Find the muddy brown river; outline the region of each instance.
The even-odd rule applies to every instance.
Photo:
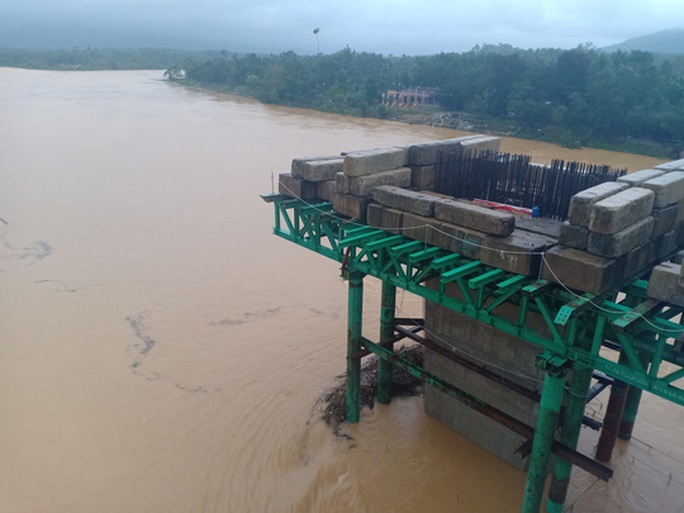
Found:
[[[318,398],[345,370],[346,290],[335,263],[272,236],[272,210],[257,195],[272,191],[272,173],[288,172],[290,159],[457,136],[460,132],[260,105],[252,100],[191,90],[161,81],[162,71],[108,72],[50,72],[0,69],[0,505],[2,513],[387,512],[440,512],[485,513],[518,511],[526,476],[423,414],[419,396],[363,411],[360,424],[344,428],[348,438],[336,438],[320,419]],[[576,469],[566,509],[577,512],[684,512],[684,409],[647,395],[631,443],[618,442],[614,460],[615,478],[607,485]],[[562,158],[639,170],[660,162],[652,158],[594,150],[569,150],[546,144],[506,138],[502,150],[532,154],[539,163]],[[366,335],[376,339],[379,283],[366,279]],[[397,302],[401,316],[422,315],[420,300],[400,292]],[[588,431],[582,438],[583,449],[591,454],[598,436]],[[608,398],[600,396],[589,408],[600,419]]]

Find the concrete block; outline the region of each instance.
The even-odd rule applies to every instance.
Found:
[[[653,239],[651,245],[652,247],[651,262],[660,262],[664,260],[676,251],[679,246],[678,243],[678,232],[674,230]]]
[[[589,253],[610,258],[617,258],[640,246],[650,239],[653,232],[653,228],[655,224],[655,219],[651,216],[648,217],[628,226],[615,234],[609,235],[594,232],[590,232],[589,236],[587,249]]]
[[[623,270],[624,277],[636,276],[642,272],[647,270],[652,261],[653,249],[653,241],[649,241],[638,247],[633,249],[620,259],[617,265],[620,266],[622,262]]]
[[[649,280],[647,291],[648,296],[655,299],[680,306],[684,306],[684,283],[680,282],[681,265],[670,262],[666,262],[654,267]]]
[[[641,187],[643,183],[647,181],[665,174],[665,171],[656,169],[645,169],[633,173],[622,176],[617,179],[617,182],[624,183],[628,184],[631,187]]]
[[[588,249],[587,248],[589,233],[588,227],[571,224],[568,221],[562,224],[560,231],[559,243],[564,246],[584,250]]]
[[[333,201],[333,209],[339,213],[358,220],[365,221],[367,213],[367,208],[372,200],[372,196],[361,197],[345,194],[335,193]]]
[[[310,162],[319,161],[336,160],[340,160],[342,156],[336,155],[330,156],[321,156],[302,158],[296,158],[292,160],[291,167],[291,174],[298,178],[306,178],[304,175],[304,169],[306,164]]]
[[[426,189],[430,190],[434,187],[435,179],[435,170],[434,166],[409,166],[411,169],[411,186],[420,189]]]
[[[328,180],[326,181],[316,182],[316,194],[318,198],[328,201],[333,201],[336,187],[336,183],[335,180]]]
[[[423,216],[432,217],[434,212],[434,205],[437,200],[435,196],[425,194],[393,186],[378,186],[373,191],[373,196],[375,201],[384,205],[408,212],[412,212]]]
[[[428,244],[440,247],[449,251],[460,254],[468,258],[479,259],[480,249],[487,239],[484,233],[439,221],[435,219],[410,213],[404,213],[402,228],[402,234],[409,238],[420,240]]]
[[[351,178],[350,189],[351,194],[359,196],[371,195],[376,187],[383,185],[391,185],[399,187],[409,187],[411,178],[411,170],[408,168],[401,168],[387,171],[379,172],[373,174],[354,177]]]
[[[628,184],[617,182],[606,182],[579,192],[572,197],[570,202],[568,219],[571,224],[587,227],[589,223],[589,218],[591,209],[595,203],[629,188]]]
[[[291,173],[279,174],[279,193],[289,196],[305,200],[314,199],[317,195],[316,184],[303,179],[294,177]]]
[[[683,261],[684,263],[684,250],[679,250],[672,260],[672,262],[678,264],[682,264]]]
[[[515,216],[510,213],[494,210],[463,202],[456,200],[440,199],[435,202],[434,207],[435,217],[446,222],[472,229],[485,233],[502,237],[506,237],[513,233],[515,226]]]
[[[499,237],[487,235],[478,251],[478,258],[482,263],[503,269],[513,273],[530,276],[538,276],[541,263],[541,254],[556,245],[557,240],[545,236],[519,230],[515,230],[509,237]]]
[[[434,166],[441,158],[442,153],[446,151],[459,153],[463,152],[463,142],[472,139],[477,139],[485,137],[481,134],[438,141],[434,141],[412,145],[408,149],[408,163],[413,166]]]
[[[652,236],[653,238],[660,236],[673,230],[677,222],[678,212],[678,205],[674,204],[663,208],[654,208],[651,213],[651,215],[655,220],[654,230]]]
[[[308,160],[294,159],[292,163],[292,172],[293,176],[299,177],[309,181],[316,182],[331,180],[335,178],[336,173],[342,172],[344,159],[340,156],[335,158],[328,158],[317,160]]]
[[[542,266],[542,277],[555,283],[561,283],[570,288],[599,295],[616,286],[622,275],[616,260],[594,255],[584,251],[560,246],[556,246],[546,252]]]
[[[610,235],[618,232],[630,225],[648,216],[652,210],[655,197],[655,193],[648,189],[633,187],[606,198],[594,204],[591,210],[589,224],[589,231]]]
[[[499,137],[487,136],[480,136],[482,137],[469,139],[465,140],[461,143],[465,151],[472,153],[476,153],[488,151],[494,152],[498,152],[500,148],[500,143],[501,141]]]
[[[655,169],[662,170],[667,172],[672,171],[684,171],[684,158],[679,160],[673,161],[668,162],[655,166]]]
[[[684,198],[684,172],[680,171],[672,171],[642,183],[642,187],[648,189],[653,190],[655,194],[654,208],[663,208],[669,205],[675,204]]]
[[[548,237],[558,239],[560,236],[561,229],[563,222],[559,220],[555,219],[539,217],[540,218],[535,218],[523,215],[520,215],[515,217],[515,227],[516,229],[547,236]]]
[[[336,174],[335,178],[336,188],[336,192],[342,194],[350,194],[351,186],[351,178],[345,175],[345,174],[341,172]]]
[[[406,165],[407,157],[407,152],[406,148],[392,147],[360,151],[347,153],[344,158],[343,171],[345,175],[352,177],[357,177],[400,168]],[[410,170],[409,172],[409,184],[410,182]]]
[[[383,229],[389,232],[397,234],[402,232],[403,212],[399,210],[385,207],[377,203],[370,203],[367,208],[367,223],[374,227]]]

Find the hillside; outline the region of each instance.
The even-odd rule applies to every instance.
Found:
[[[663,54],[678,55],[684,55],[684,29],[672,29],[630,39],[618,44],[609,46],[601,49],[611,52],[621,50],[626,51],[637,50]]]

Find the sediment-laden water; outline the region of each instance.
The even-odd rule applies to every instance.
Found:
[[[262,105],[250,100],[186,89],[160,80],[162,72],[48,72],[0,69],[0,476],[0,511],[11,513],[366,512],[516,512],[519,507],[525,476],[423,414],[421,398],[404,399],[363,412],[360,424],[345,428],[346,438],[335,438],[320,419],[317,400],[345,369],[346,290],[335,263],[271,236],[272,211],[257,195],[272,190],[272,174],[288,171],[291,158],[452,137],[464,133]],[[576,469],[569,505],[574,511],[681,512],[684,499],[684,449],[680,441],[683,409],[650,397],[644,403],[633,442],[618,444],[613,482],[606,486]],[[531,153],[537,162],[560,158],[641,169],[657,163],[656,159],[594,150],[573,151],[546,144],[505,139],[504,151]],[[366,332],[377,336],[378,282],[366,280]],[[401,316],[422,314],[420,301],[406,293],[397,298]],[[582,441],[590,453],[595,439],[591,433]],[[600,417],[605,397],[591,405]]]

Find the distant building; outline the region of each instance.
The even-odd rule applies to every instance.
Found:
[[[418,87],[410,87],[401,91],[393,90],[389,90],[385,93],[383,93],[382,100],[383,105],[400,107],[401,108],[413,108],[422,105],[430,105],[434,104],[437,95],[439,91],[438,88]]]

